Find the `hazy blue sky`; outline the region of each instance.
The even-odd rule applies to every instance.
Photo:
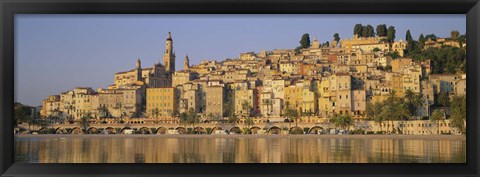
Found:
[[[333,33],[338,32],[341,38],[351,38],[353,31],[353,26],[358,23],[369,24],[375,27],[379,24],[395,25],[397,39],[405,39],[405,31],[409,29],[416,40],[421,33],[428,34],[432,33],[444,37],[450,36],[450,30],[457,30],[464,34],[466,27],[465,15],[15,15],[15,100],[33,106],[41,105],[41,100],[50,95],[57,94],[81,86],[96,88],[104,88],[113,83],[113,73],[133,69],[137,57],[141,58],[143,67],[150,67],[162,57],[168,31],[172,31],[173,45],[177,56],[176,69],[183,69],[183,58],[188,52],[191,64],[197,64],[200,60],[209,59],[221,60],[238,57],[242,52],[290,48],[294,48],[299,45],[300,36],[304,33],[309,33],[312,41],[315,35],[322,43],[333,38]]]

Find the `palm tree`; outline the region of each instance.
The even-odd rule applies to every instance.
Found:
[[[73,115],[72,117],[74,110],[75,112],[75,106],[71,104],[67,106],[67,108],[69,111],[69,121],[73,121]]]
[[[180,124],[184,123],[186,128],[188,121],[189,118],[187,113],[185,112],[181,113],[179,116],[179,120]]]
[[[390,121],[390,125],[387,127],[392,127],[393,130],[393,121],[396,120],[402,120],[409,117],[408,109],[407,109],[406,105],[403,101],[403,100],[398,98],[395,94],[396,93],[393,89],[390,93],[389,97],[387,99],[384,103],[385,106],[383,108],[379,116],[383,117],[380,119]],[[387,130],[389,132],[390,132],[388,128]]]
[[[80,123],[83,128],[84,128],[84,131],[88,131],[87,130],[89,126],[89,122],[91,118],[91,113],[89,112],[87,113],[81,117]]]
[[[228,120],[229,123],[233,123],[235,126],[235,123],[239,120],[236,114],[233,113],[233,115],[232,113]]]
[[[409,110],[410,115],[414,116],[419,107],[423,105],[423,100],[421,96],[422,95],[416,94],[410,89],[409,89],[405,92],[404,99],[406,101],[408,112]]]
[[[192,109],[191,108],[187,114],[188,116],[188,122],[192,124],[192,129],[196,128],[195,127],[195,123],[199,122],[198,121],[198,116],[196,112]]]
[[[269,103],[268,99],[264,99],[263,101],[262,99],[262,105],[267,105],[267,108],[266,115],[268,115],[268,101]],[[263,112],[263,107],[262,110]],[[266,113],[261,113],[264,114]]]
[[[271,115],[271,107],[273,103],[272,103],[270,99],[269,99],[265,102],[267,102],[267,106],[268,114]]]
[[[291,121],[291,119],[295,119],[295,124],[297,125],[295,125],[297,128],[298,124],[298,119],[299,115],[297,110],[290,108],[285,111],[285,115],[289,120],[290,123]],[[290,124],[289,126],[291,127]]]
[[[442,92],[441,92],[438,97],[438,103],[442,105],[444,109],[444,116],[446,119],[447,113],[446,108],[448,107],[450,103],[450,99],[448,95],[448,93]]]
[[[451,37],[453,41],[457,41],[457,40],[460,35],[459,31],[454,31],[456,30],[452,31],[451,32]]]
[[[437,127],[437,134],[439,134],[439,121],[443,121],[444,119],[442,111],[441,111],[437,109],[437,110],[434,111],[430,117],[430,121]]]
[[[330,119],[329,121],[335,125],[336,127],[340,127],[342,129],[349,129],[350,126],[353,125],[353,121],[351,116],[349,115],[344,115],[334,114]]]
[[[208,116],[207,116],[209,120],[213,120],[215,116],[213,113],[209,113]]]
[[[245,110],[246,116],[246,120],[247,128],[250,128],[250,125],[253,125],[253,121],[251,119],[250,115],[250,111],[252,107],[250,103],[249,102],[245,100],[242,104],[242,109]]]
[[[103,118],[103,122],[106,123],[106,118],[108,115],[108,108],[104,105],[100,105],[102,106],[98,107],[98,109],[101,115],[100,114],[100,118]]]
[[[153,117],[154,115],[156,119],[160,113],[160,110],[157,108],[156,108],[152,111]]]

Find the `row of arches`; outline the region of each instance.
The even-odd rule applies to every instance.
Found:
[[[181,134],[214,134],[218,131],[224,131],[233,134],[260,134],[261,130],[265,134],[280,134],[284,131],[288,131],[289,134],[319,134],[323,131],[325,131],[324,127],[316,126],[312,127],[307,130],[297,126],[287,129],[276,126],[271,126],[273,127],[263,129],[257,126],[254,126],[248,129],[243,129],[237,126],[229,128],[225,130],[221,127],[206,128],[202,127],[188,128],[183,127],[169,128],[164,127],[152,128],[144,127],[138,128],[124,127],[120,129],[119,128],[109,127],[103,129],[101,128],[91,127],[84,131],[80,127],[76,127],[69,129],[64,128],[60,127],[56,128],[54,132],[56,134],[126,134],[128,130],[135,134],[168,134],[168,130],[175,130],[176,133]],[[47,131],[47,128],[43,128],[39,131]]]

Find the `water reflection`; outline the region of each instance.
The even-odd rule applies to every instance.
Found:
[[[155,136],[133,137],[71,136],[59,137],[52,136],[48,137],[16,137],[15,146],[16,153],[15,158],[17,162],[48,163],[391,163],[466,163],[466,143],[464,139],[395,139],[345,138],[303,137],[282,136],[262,137],[168,137]]]

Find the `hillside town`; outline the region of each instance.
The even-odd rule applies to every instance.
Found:
[[[458,103],[465,102],[466,89],[465,56],[455,60],[437,58],[434,50],[466,50],[466,43],[461,40],[458,33],[448,38],[442,38],[431,35],[423,36],[418,40],[413,40],[408,30],[405,40],[393,40],[390,28],[379,26],[375,34],[371,25],[356,27],[354,34],[350,39],[341,39],[336,33],[332,40],[326,39],[322,42],[314,36],[311,42],[309,34],[302,35],[299,48],[250,51],[239,54],[238,58],[222,60],[203,60],[197,65],[191,65],[189,56],[176,57],[172,34],[168,33],[163,51],[163,63],[144,63],[140,58],[132,59],[132,69],[113,74],[113,83],[106,88],[79,87],[54,95],[49,96],[44,100],[40,112],[40,119],[50,119],[52,124],[93,124],[154,124],[158,127],[163,124],[174,124],[179,125],[210,123],[227,123],[246,124],[249,128],[261,123],[286,122],[290,124],[309,123],[309,127],[328,124],[339,129],[363,129],[361,123],[370,126],[371,132],[384,131],[398,133],[399,127],[406,128],[401,134],[461,134],[465,128],[465,115]],[[183,62],[183,67],[174,65],[180,57]]]

